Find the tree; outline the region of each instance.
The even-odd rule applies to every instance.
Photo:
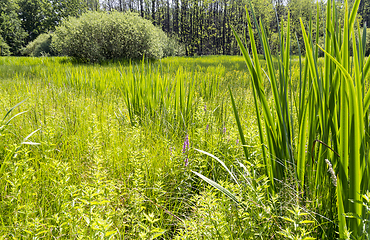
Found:
[[[26,42],[28,42],[33,41],[36,37],[42,33],[46,32],[48,27],[45,23],[46,23],[45,18],[47,16],[45,13],[44,4],[42,1],[38,0],[20,0],[19,3],[19,17],[21,21],[22,25],[22,28],[27,32],[28,36],[26,40]]]
[[[19,17],[22,23],[22,28],[27,32],[28,36],[26,39],[26,43],[33,41],[36,37],[43,33],[54,30],[61,22],[71,16],[76,17],[80,15],[88,10],[95,10],[99,9],[99,4],[97,0],[19,0],[18,4],[19,6]]]
[[[18,18],[22,22],[21,26],[28,35],[25,44],[33,40],[40,34],[55,30],[56,26],[70,17],[77,17],[87,11],[132,11],[149,20],[155,25],[160,27],[170,36],[178,36],[180,41],[186,46],[186,55],[221,54],[241,54],[232,32],[232,28],[242,37],[246,31],[246,25],[245,4],[251,13],[253,8],[257,22],[261,21],[263,23],[273,49],[277,49],[279,45],[278,28],[282,22],[287,20],[288,8],[290,12],[292,35],[297,34],[301,47],[304,46],[299,23],[300,16],[307,24],[312,14],[316,9],[316,5],[313,0],[5,0],[2,2],[10,2],[20,7],[10,19],[16,19],[19,12]],[[364,21],[370,20],[370,3],[362,1],[360,8]],[[292,41],[292,53],[297,53],[297,42]],[[337,1],[338,11],[343,11],[341,1]],[[1,35],[10,46],[15,46],[9,43],[5,35]],[[324,32],[323,26],[318,34],[322,36]],[[327,3],[319,2],[323,9]],[[262,46],[258,44],[257,49],[261,52]],[[315,23],[317,17],[313,16],[311,20]],[[248,42],[248,33],[245,38]],[[316,35],[316,29],[312,32]]]
[[[310,21],[312,21],[312,26],[317,26],[316,25],[316,14],[319,10],[319,20],[322,27],[324,23],[322,19],[324,13],[320,13],[320,9],[317,9],[317,4],[312,0],[289,0],[288,5],[290,16],[291,22],[290,20],[291,33],[293,37],[297,36],[302,53],[304,53],[304,42],[302,34],[302,31],[300,23],[300,19],[302,19],[303,23],[307,24],[307,28]],[[297,41],[291,41],[291,52],[294,54],[298,54],[298,45]],[[311,30],[313,31],[313,42],[316,38],[316,33],[319,37],[323,36],[323,29],[324,28],[320,27],[318,34],[315,27]]]
[[[6,42],[2,39],[1,34],[0,37],[0,56],[8,56],[12,53],[10,53],[10,48]]]
[[[360,4],[358,12],[361,16],[362,17],[361,28],[365,22],[368,27],[370,24],[370,2],[368,1],[364,1],[364,0],[360,2]]]
[[[21,19],[18,17],[19,7],[16,1],[12,0],[2,0],[0,3],[0,35],[9,46],[12,53],[16,55],[20,54],[20,50],[24,43],[25,38],[27,37],[27,33],[22,27]]]

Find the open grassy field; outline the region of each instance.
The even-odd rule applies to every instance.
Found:
[[[258,172],[262,167],[256,121],[248,74],[242,57],[219,56],[192,58],[168,58],[155,62],[112,62],[100,65],[85,65],[76,63],[67,58],[24,58],[6,57],[0,58],[0,104],[3,117],[14,106],[21,102],[2,122],[0,148],[1,161],[0,174],[0,206],[2,210],[0,225],[0,235],[5,239],[39,239],[43,238],[80,239],[136,239],[169,238],[192,239],[223,237],[233,238],[274,235],[284,225],[280,218],[274,216],[275,200],[266,195],[266,179]],[[218,162],[194,149],[201,149],[217,156],[230,167],[241,162],[254,185],[242,191],[251,191],[249,205],[253,206],[250,211],[240,209],[227,198],[210,187],[190,171],[195,171],[227,185],[229,176]],[[253,158],[246,162],[244,156],[231,106],[228,85],[233,91],[245,131],[247,143]],[[238,186],[227,186],[238,193]]]

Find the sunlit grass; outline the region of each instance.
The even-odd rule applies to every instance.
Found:
[[[6,238],[58,237],[67,239],[80,238],[148,239],[159,234],[169,238],[174,237],[179,229],[184,227],[182,222],[192,214],[193,198],[201,191],[203,184],[190,173],[191,169],[223,178],[220,166],[209,162],[194,151],[194,147],[224,154],[223,160],[227,162],[241,155],[240,148],[230,109],[226,86],[230,83],[235,91],[240,92],[240,99],[249,99],[248,93],[245,89],[248,77],[246,72],[236,68],[228,72],[223,64],[234,60],[226,58],[218,63],[212,57],[204,58],[205,65],[193,68],[192,59],[165,59],[161,62],[141,63],[118,62],[99,65],[90,65],[76,63],[67,58],[5,58],[0,58],[1,70],[0,106],[4,114],[19,102],[26,100],[12,112],[28,111],[13,119],[4,132],[0,145],[1,165],[0,187],[2,191],[0,198],[2,213],[0,224],[0,235]],[[251,124],[251,131],[247,137],[250,144],[256,144],[252,119],[248,116],[244,122]],[[135,98],[142,102],[136,106],[131,106],[134,113],[130,115],[128,102]],[[189,137],[190,149],[186,152],[182,151],[185,135]],[[37,129],[41,129],[26,140],[40,145],[21,144],[27,136]],[[147,84],[162,84],[158,93]],[[143,85],[134,91],[130,87],[141,81]],[[249,108],[248,103],[237,106],[244,109]]]
[[[298,97],[304,92],[309,95],[309,83],[305,89],[300,82],[308,73],[300,72],[300,57],[289,57],[286,51],[283,62],[279,57],[271,56],[271,61],[264,61],[257,53],[252,61],[260,60],[260,80],[252,82],[243,56],[203,56],[194,58],[174,57],[148,62],[111,61],[98,65],[82,64],[68,58],[22,58],[6,57],[0,58],[0,106],[4,116],[9,109],[24,100],[11,114],[28,111],[13,119],[4,132],[0,146],[1,165],[0,188],[0,205],[3,210],[0,223],[0,235],[6,238],[16,238],[113,239],[148,239],[156,237],[167,239],[206,239],[229,238],[240,239],[305,237],[324,232],[328,237],[327,226],[336,221],[336,216],[326,215],[336,207],[335,198],[326,199],[332,203],[326,212],[316,208],[315,202],[310,202],[314,194],[299,185],[302,181],[297,177],[297,143],[302,120],[307,117],[300,110],[303,101]],[[193,173],[198,173],[235,195],[233,201],[215,191]],[[269,126],[275,127],[276,139],[290,139],[291,147],[284,142],[275,146],[268,142]],[[275,177],[271,175],[269,163],[280,164],[275,160],[286,163]],[[253,90],[258,83],[264,91],[264,107],[258,101],[261,96]],[[273,74],[278,80],[278,87],[286,86],[289,91],[277,90],[270,84]],[[23,144],[25,137],[39,128],[27,141],[40,145]],[[283,74],[278,69],[288,63],[290,71]],[[325,66],[325,59],[316,59],[318,68]],[[325,196],[336,193],[331,184]],[[280,132],[288,122],[293,129]],[[286,112],[282,118],[275,116],[276,111]],[[308,66],[306,58],[301,57],[302,66]],[[332,182],[328,174],[324,180],[328,185]],[[290,158],[290,148],[293,148],[294,162]],[[311,175],[305,182],[315,183]],[[310,152],[312,144],[302,150]],[[272,125],[267,124],[269,111]],[[235,121],[235,112],[238,112],[239,122]],[[280,103],[276,103],[275,96],[279,96]],[[306,176],[315,171],[305,171]],[[195,149],[206,151],[209,155]],[[307,196],[306,202],[301,196]]]

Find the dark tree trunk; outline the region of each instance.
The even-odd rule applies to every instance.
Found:
[[[144,17],[144,13],[143,0],[140,0],[140,13],[141,17],[145,18]]]
[[[175,32],[177,36],[179,33],[179,0],[175,0],[175,6],[173,20],[173,28],[174,34]]]
[[[152,0],[152,16],[153,24],[156,24],[155,12],[156,4],[156,0]]]
[[[222,45],[223,53],[224,55],[226,51],[225,47],[226,43],[226,13],[227,15],[226,11],[227,3],[226,5],[226,0],[224,2],[224,5],[223,17],[222,30]]]
[[[167,0],[167,17],[166,15],[167,19],[166,32],[169,33],[170,33],[170,5],[169,0]]]

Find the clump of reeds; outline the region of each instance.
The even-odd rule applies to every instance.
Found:
[[[303,62],[300,66],[300,88],[298,92],[292,94],[290,70],[290,43],[291,39],[289,16],[286,31],[281,26],[280,33],[280,56],[277,73],[273,66],[269,44],[262,22],[255,23],[262,46],[267,65],[267,72],[266,76],[261,69],[257,52],[252,23],[247,9],[247,14],[251,54],[236,34],[237,39],[251,75],[260,132],[267,135],[259,135],[264,154],[266,174],[270,178],[272,193],[280,187],[275,179],[282,180],[286,174],[288,163],[293,164],[296,175],[302,195],[308,198],[318,199],[311,207],[332,220],[338,216],[340,238],[343,238],[348,228],[355,237],[362,235],[362,224],[360,219],[364,216],[360,195],[368,190],[370,173],[368,166],[368,155],[370,147],[366,138],[368,131],[367,116],[370,103],[370,91],[365,92],[366,78],[370,65],[370,61],[365,59],[364,50],[366,31],[357,34],[359,38],[355,38],[355,29],[356,14],[360,1],[356,0],[350,13],[346,0],[344,22],[340,25],[337,20],[337,9],[334,1],[327,1],[325,46],[318,46],[312,34],[312,23],[307,31],[305,24],[301,21],[302,31],[306,52]],[[265,77],[269,79],[273,94],[274,108],[273,111],[267,103],[263,81]],[[332,205],[328,205],[333,197],[327,193],[332,186],[336,189],[337,202]],[[314,140],[319,140],[325,144],[320,147],[318,153],[314,156]],[[318,49],[325,53],[324,64],[319,65]],[[327,164],[329,168],[330,174],[326,173],[325,160],[330,159],[331,165]],[[349,218],[345,217],[346,212],[357,217]],[[297,115],[293,116],[293,108],[297,109]],[[330,187],[330,177],[335,184]],[[332,208],[328,212],[323,208]],[[298,125],[298,129],[294,129],[294,125]],[[317,21],[317,28],[321,24]],[[240,132],[241,138],[244,133]]]

